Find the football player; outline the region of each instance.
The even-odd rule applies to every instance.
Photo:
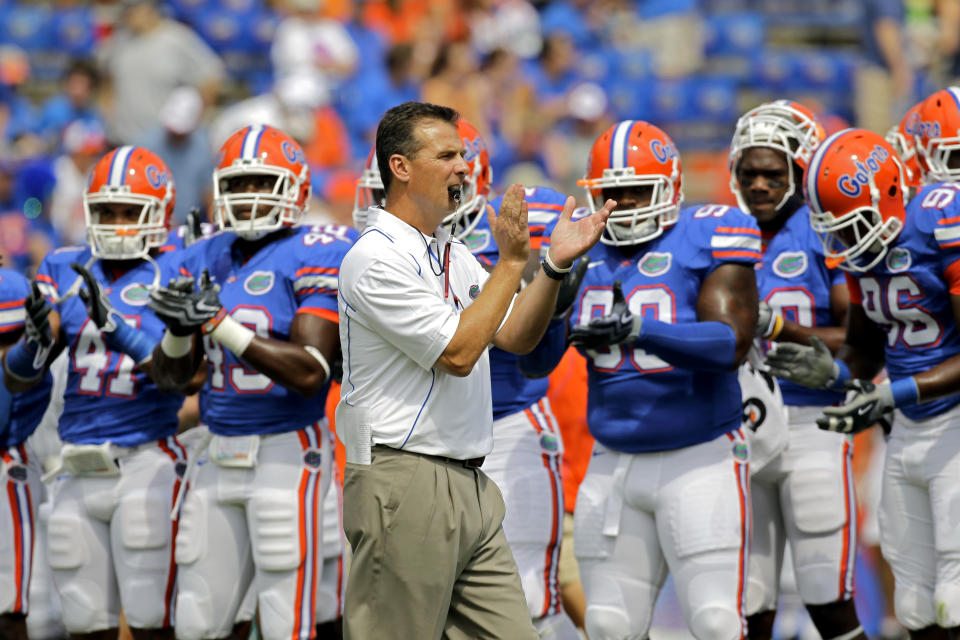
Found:
[[[69,349],[70,359],[59,432],[64,444],[60,468],[48,473],[57,478],[52,489],[52,509],[49,522],[49,562],[62,603],[64,623],[71,634],[90,639],[116,637],[121,607],[135,635],[173,638],[172,605],[176,576],[172,555],[177,525],[161,512],[169,511],[180,482],[184,451],[174,436],[183,395],[161,391],[151,378],[151,352],[162,336],[163,325],[147,307],[149,288],[166,277],[176,276],[176,252],[158,253],[167,240],[175,196],[171,173],[160,158],[143,147],[123,146],[109,153],[96,164],[83,198],[89,247],[56,249],[43,260],[25,305],[39,331],[33,341],[21,341],[7,352],[4,361],[7,386],[15,390],[30,389],[62,350]]]
[[[0,386],[0,497],[0,637],[16,640],[27,640],[26,621],[35,536],[34,525],[37,515],[36,506],[39,501],[41,465],[26,445],[26,441],[40,423],[51,397],[52,375],[43,371],[42,378],[28,393],[11,394],[4,386]],[[36,287],[14,270],[0,268],[0,351],[6,351],[22,340],[28,352],[36,352],[41,348],[38,342],[48,320],[44,308],[46,304]],[[30,305],[24,305],[29,297]]]
[[[785,545],[789,540],[798,592],[822,638],[865,639],[853,602],[856,522],[852,467],[852,437],[818,430],[815,422],[824,408],[842,401],[842,393],[826,390],[812,390],[781,380],[781,391],[788,410],[788,443],[778,457],[751,478],[753,526],[747,606],[750,638],[771,638],[776,610]],[[825,137],[823,128],[806,106],[781,100],[760,105],[738,119],[730,150],[731,189],[740,207],[756,218],[763,239],[763,257],[756,271],[760,308],[757,336],[764,340],[808,344],[811,335],[835,352],[843,342],[849,298],[842,270],[825,262],[821,243],[809,225],[809,211],[802,199],[802,179],[814,152]]]
[[[177,555],[180,576],[176,626],[179,639],[227,637],[251,580],[256,592],[262,638],[313,638],[317,583],[322,565],[322,505],[331,478],[331,454],[323,408],[331,377],[331,365],[339,356],[337,281],[341,259],[357,235],[351,228],[334,225],[319,227],[297,226],[310,199],[309,169],[299,145],[284,132],[261,124],[238,130],[224,143],[214,172],[215,222],[220,232],[185,249],[182,262],[182,279],[151,294],[151,305],[169,327],[153,356],[160,375],[174,385],[186,384],[198,367],[200,350],[206,357],[207,376],[200,403],[201,420],[213,434],[184,501]]]
[[[960,501],[960,400],[960,336],[956,327],[960,317],[960,185],[943,182],[924,187],[907,205],[905,170],[893,149],[880,135],[850,128],[830,136],[815,153],[804,183],[813,228],[821,237],[827,259],[837,259],[848,274],[851,301],[846,338],[835,360],[823,345],[782,344],[766,358],[774,373],[813,388],[846,386],[851,392],[843,406],[827,408],[817,424],[825,430],[853,433],[894,416],[885,461],[879,518],[881,548],[895,575],[894,613],[913,638],[946,638],[960,630],[960,512],[955,507]],[[932,173],[926,179],[948,177],[960,158],[949,149],[960,141],[956,136],[960,115],[956,105],[960,91],[953,89],[928,97],[920,111],[921,149]],[[885,366],[890,380],[878,385],[868,382]]]
[[[560,473],[563,449],[558,425],[546,396],[548,379],[526,379],[517,364],[520,357],[494,347],[490,353],[493,407],[493,450],[486,458],[482,469],[500,488],[506,507],[503,529],[518,567],[531,618],[542,639],[575,640],[579,637],[571,619],[563,614],[558,576],[560,545],[563,530],[564,496]],[[531,244],[530,268],[524,275],[528,283],[539,268],[543,244],[549,244],[550,233],[568,197],[546,187],[525,188]],[[499,256],[499,250],[484,216],[462,240],[485,268],[493,268]],[[563,321],[552,322],[548,331],[564,335]],[[485,147],[476,162],[489,162]],[[494,210],[498,212],[502,196],[490,202]],[[572,296],[557,296],[568,298],[566,308],[572,303]],[[469,164],[474,158],[465,158]]]
[[[904,169],[908,191],[908,200],[912,198],[923,185],[924,174],[920,162],[920,156],[917,150],[916,137],[920,132],[919,124],[920,120],[919,113],[923,100],[913,106],[904,116],[899,123],[891,127],[886,134],[885,138],[899,156]]]
[[[629,120],[614,125],[599,137],[592,148],[584,184],[592,211],[607,197],[617,202],[598,245],[589,253],[590,263],[569,320],[569,338],[587,356],[589,381],[588,424],[598,443],[578,494],[574,538],[587,603],[586,631],[593,639],[647,637],[655,601],[668,573],[672,574],[687,625],[696,638],[736,638],[746,634],[744,604],[749,536],[749,447],[741,428],[742,410],[737,370],[752,342],[757,320],[757,291],[753,268],[760,258],[760,233],[754,219],[733,207],[713,205],[681,210],[681,162],[674,143],[662,130],[646,122]]]

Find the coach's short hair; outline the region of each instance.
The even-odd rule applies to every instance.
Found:
[[[460,118],[459,113],[451,108],[424,102],[408,101],[388,110],[378,124],[375,145],[378,166],[384,187],[385,193],[389,193],[393,177],[389,165],[389,160],[392,155],[399,154],[409,158],[414,156],[421,149],[421,143],[414,134],[415,127],[423,120],[434,119],[448,122],[455,127]]]

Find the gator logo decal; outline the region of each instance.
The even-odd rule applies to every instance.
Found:
[[[468,295],[471,300],[475,300],[480,294],[481,289],[478,284],[474,284],[469,287]]]
[[[886,258],[886,267],[892,272],[900,272],[908,270],[912,263],[912,258],[908,249],[900,247],[890,250]]]
[[[322,463],[322,454],[319,450],[311,449],[304,454],[304,465],[313,469],[319,469]]]
[[[638,270],[643,274],[647,276],[657,276],[662,275],[669,270],[672,262],[672,254],[651,252],[642,257],[638,263]]]
[[[264,295],[272,289],[274,282],[274,273],[267,271],[255,271],[247,277],[244,283],[244,290],[251,295]]]
[[[783,278],[791,278],[799,276],[807,270],[808,264],[808,259],[805,253],[797,251],[798,252],[784,252],[778,255],[773,265],[773,270],[775,274]]]
[[[741,442],[738,442],[734,444],[732,451],[733,455],[737,460],[746,461],[749,457],[749,451],[747,445]]]
[[[541,447],[544,451],[553,452],[557,452],[559,449],[559,443],[557,437],[551,434],[545,433],[541,435],[540,440]]]
[[[147,287],[140,283],[132,283],[127,285],[121,290],[120,295],[123,302],[131,306],[144,306],[148,304],[149,300],[149,291]]]
[[[491,234],[489,230],[483,229],[481,230],[475,230],[462,239],[463,242],[470,252],[475,254],[489,246]]]

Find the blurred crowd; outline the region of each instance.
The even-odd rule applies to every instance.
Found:
[[[168,0],[0,2],[0,248],[5,264],[29,273],[50,248],[85,241],[81,195],[87,171],[110,147],[130,143],[152,148],[172,167],[177,188],[177,222],[193,208],[208,209],[215,150],[233,130],[251,123],[273,124],[301,141],[312,170],[314,189],[313,217],[349,223],[355,182],[370,149],[379,116],[392,105],[414,98],[449,105],[475,124],[489,144],[496,186],[516,180],[551,185],[575,195],[590,143],[614,121],[628,116],[657,122],[676,137],[693,176],[687,200],[722,199],[727,177],[718,141],[728,141],[737,112],[766,98],[789,97],[822,107],[821,117],[835,129],[854,123],[883,132],[930,85],[945,86],[960,70],[960,0],[813,0],[799,3],[775,0]],[[823,43],[809,40],[771,48],[770,41],[829,23]]]

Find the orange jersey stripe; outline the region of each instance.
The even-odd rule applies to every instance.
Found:
[[[15,308],[23,306],[25,299],[21,299],[17,300],[14,300],[0,303],[0,309],[6,309]]]
[[[736,257],[761,259],[761,255],[758,251],[740,250],[727,250],[723,251],[713,251],[712,255],[716,258],[731,258]]]
[[[744,234],[758,237],[762,236],[760,230],[747,227],[716,227],[714,232],[728,234]]]
[[[326,309],[311,307],[299,307],[296,312],[298,314],[303,313],[313,315],[330,321],[339,324],[339,317],[338,312]]]
[[[306,274],[338,274],[340,269],[333,267],[303,267],[295,272],[294,278],[297,278]]]

